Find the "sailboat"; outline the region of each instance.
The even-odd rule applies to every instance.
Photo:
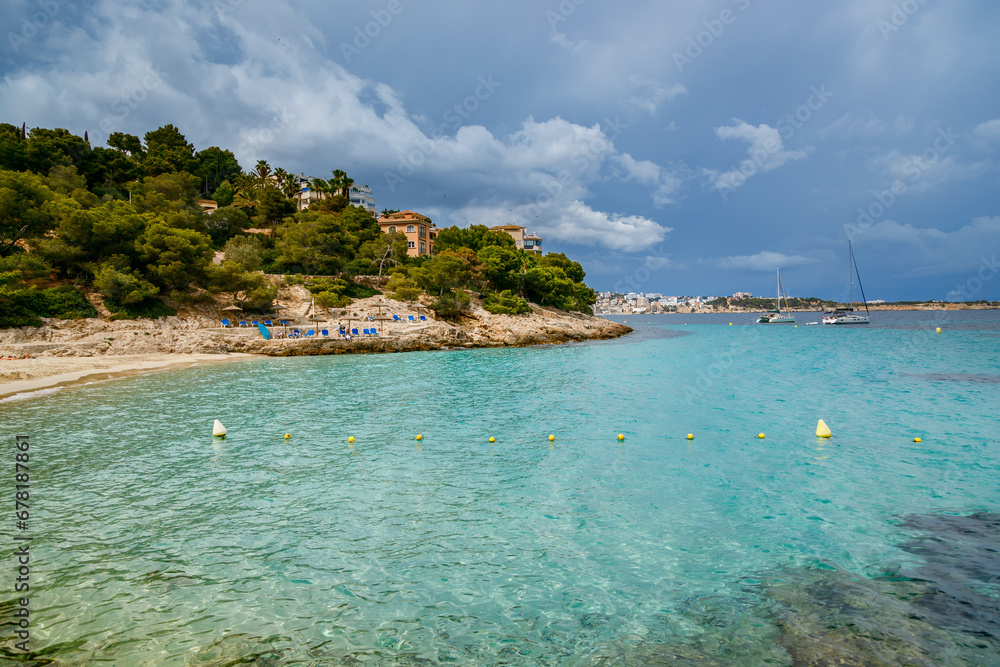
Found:
[[[776,309],[772,311],[765,312],[758,318],[758,323],[794,323],[795,319],[791,314],[788,306],[787,297],[784,293],[780,275],[780,267],[776,267],[777,279],[777,286]],[[783,298],[785,301],[785,313],[781,314],[781,302]]]
[[[832,311],[823,312],[822,323],[839,325],[854,324],[870,324],[870,315],[864,294],[852,247],[849,240],[849,264],[850,296],[849,307],[836,308]],[[865,314],[856,313],[854,307],[853,288],[855,276],[862,296],[862,302],[865,309]]]

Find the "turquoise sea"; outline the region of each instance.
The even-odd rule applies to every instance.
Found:
[[[870,327],[804,326],[819,316],[798,314],[799,326],[753,325],[751,315],[621,317],[637,331],[624,339],[563,346],[253,360],[132,377],[0,403],[4,498],[13,497],[14,434],[29,434],[31,451],[31,640],[27,665],[362,665],[821,664],[1000,665],[1000,312],[874,313]],[[4,664],[14,664],[12,558],[1,559]],[[3,518],[4,552],[13,551],[13,512]],[[224,441],[210,436],[216,417],[230,430]],[[814,437],[820,417],[833,429],[831,440]]]

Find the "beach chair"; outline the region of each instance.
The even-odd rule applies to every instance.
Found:
[[[370,329],[371,335],[376,336],[378,335],[377,329],[375,328]]]
[[[393,321],[397,322],[401,321],[399,316],[398,314],[394,314],[393,317]]]
[[[413,315],[408,315],[408,321],[411,323],[417,323],[417,321],[414,317]]]
[[[251,323],[251,326],[254,327],[258,327],[260,323],[259,321],[255,320],[254,319]]]
[[[370,331],[368,328],[364,328],[362,331],[363,335],[367,335],[366,336],[370,335]]]
[[[248,325],[247,321],[239,321],[239,327],[248,327]]]
[[[357,336],[360,335],[357,328],[350,329],[353,336]]]
[[[290,339],[291,338],[296,338],[300,337],[301,333],[299,329],[293,329],[289,334]]]
[[[305,335],[306,338],[313,337],[315,336],[315,330],[308,330],[306,334]]]
[[[329,332],[327,329],[323,329],[322,331],[321,329],[321,335],[324,337],[329,337]]]
[[[265,320],[264,322],[265,326],[271,327],[272,326],[273,326],[272,320]]]
[[[228,328],[232,327],[232,326],[231,322],[227,319],[221,319],[221,324],[223,328]]]
[[[426,316],[420,314],[419,319],[422,322],[426,322]]]

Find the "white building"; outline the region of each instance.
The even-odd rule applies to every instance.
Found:
[[[374,216],[378,217],[378,211],[372,189],[367,185],[352,186],[349,196],[350,205],[362,207]]]

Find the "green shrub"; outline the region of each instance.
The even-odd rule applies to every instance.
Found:
[[[148,298],[137,303],[121,303],[109,298],[104,300],[104,304],[111,314],[109,318],[111,321],[120,320],[149,319],[177,315],[177,310],[157,298]]]
[[[76,319],[96,316],[97,312],[81,291],[68,286],[39,290],[35,287],[16,289],[0,288],[0,328],[27,326],[42,326],[41,317],[64,319]]]
[[[441,295],[431,307],[435,311],[437,316],[442,319],[457,319],[460,315],[469,311],[471,304],[471,300],[468,294],[463,290],[459,290],[456,292],[447,292]]]
[[[504,290],[498,294],[493,293],[487,294],[483,302],[484,309],[491,313],[498,314],[520,314],[529,312],[531,309],[526,301],[509,290]]]

